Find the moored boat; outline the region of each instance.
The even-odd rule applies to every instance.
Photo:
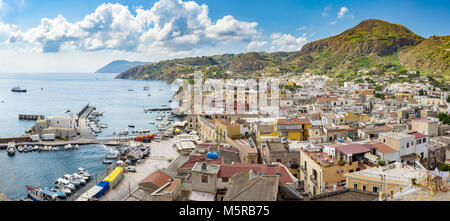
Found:
[[[23,89],[19,87],[14,87],[10,90],[13,92],[22,92],[26,93],[28,91],[25,89]]]
[[[16,147],[14,146],[16,146],[14,142],[10,142],[8,143],[7,152],[9,156],[14,156],[16,151]]]
[[[28,194],[31,198],[32,199],[36,201],[56,201],[58,196],[57,194],[51,191],[42,189],[38,187],[26,185],[26,186],[28,193]]]

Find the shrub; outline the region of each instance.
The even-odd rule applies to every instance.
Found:
[[[380,161],[379,161],[376,163],[380,166],[385,166],[386,164],[386,162],[382,160]]]
[[[450,166],[447,164],[440,164],[438,167],[439,171],[450,171]]]
[[[347,162],[343,160],[339,160],[338,163],[339,166],[344,166],[346,163]]]
[[[416,184],[417,179],[416,178],[412,178],[411,181],[413,185],[417,185]]]

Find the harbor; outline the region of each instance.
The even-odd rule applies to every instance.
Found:
[[[164,91],[170,91],[171,86],[164,82],[148,81],[149,91],[143,91],[144,82],[137,81],[115,80],[113,74],[77,74],[61,76],[54,74],[16,74],[10,76],[6,74],[4,79],[0,79],[0,90],[9,91],[16,83],[9,83],[9,79],[25,79],[19,84],[27,88],[27,93],[14,93],[10,92],[0,94],[0,100],[5,101],[0,104],[1,117],[0,133],[0,158],[3,162],[0,166],[0,191],[12,200],[19,200],[28,193],[25,185],[44,187],[53,187],[54,181],[68,173],[72,174],[81,166],[100,179],[108,167],[115,166],[114,159],[112,164],[104,164],[105,155],[122,143],[132,140],[136,137],[154,133],[162,134],[157,128],[158,124],[151,124],[150,121],[157,122],[158,111],[145,113],[144,109],[152,109],[152,103],[169,103],[172,96]],[[78,116],[78,122],[81,129],[78,135],[66,140],[55,137],[55,140],[43,140],[31,141],[30,136],[25,133],[35,125],[37,120],[55,116],[68,116],[67,110],[75,111],[74,116]],[[43,148],[47,146],[58,147],[58,150],[22,152],[17,151],[14,156],[9,156],[6,149],[10,141],[15,141],[17,147],[22,146]],[[95,114],[103,114],[95,117],[100,121],[96,126],[101,132],[96,134],[92,129],[89,118]],[[19,120],[18,115],[40,115],[34,118]],[[79,145],[79,149],[65,150],[64,147],[69,144],[73,146]],[[77,196],[87,189],[82,187],[74,193]],[[129,134],[120,136],[119,132],[129,129]],[[136,88],[132,93],[127,90],[131,87]],[[89,182],[86,186],[94,184],[95,180]],[[128,127],[132,122],[136,128]],[[147,92],[152,93],[151,97],[147,96]],[[67,198],[65,200],[77,200]],[[170,113],[168,109],[163,110]]]

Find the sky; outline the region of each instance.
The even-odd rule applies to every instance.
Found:
[[[409,0],[376,0],[332,1],[320,0],[147,0],[133,1],[129,0],[115,1],[85,0],[0,0],[0,73],[33,72],[93,72],[114,60],[149,61],[154,62],[175,58],[255,51],[275,52],[280,51],[297,51],[310,42],[338,34],[366,19],[379,19],[403,25],[424,38],[434,35],[449,35],[450,25],[450,0],[431,0],[427,1]]]

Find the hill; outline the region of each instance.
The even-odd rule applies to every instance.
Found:
[[[450,79],[449,71],[450,69],[450,36],[431,36],[431,37],[423,41],[419,44],[417,46],[408,48],[399,52],[398,56],[401,63],[406,66],[415,68],[421,71],[426,72],[434,73],[435,77],[440,75],[445,77],[448,82]]]
[[[129,69],[133,67],[146,64],[150,64],[152,62],[140,62],[138,61],[132,62],[124,60],[117,60],[110,63],[96,71],[95,73],[120,73]]]
[[[345,31],[340,34],[306,44],[300,51],[292,52],[280,52],[274,53],[254,52],[239,54],[228,54],[204,57],[169,60],[147,65],[132,68],[120,74],[117,78],[143,79],[147,76],[152,79],[171,81],[180,76],[198,71],[203,71],[207,77],[226,78],[242,78],[264,76],[276,76],[281,74],[290,73],[300,74],[305,72],[335,76],[343,81],[356,79],[358,71],[376,69],[378,73],[396,73],[407,68],[417,69],[431,74],[435,70],[439,70],[446,76],[450,75],[448,65],[448,40],[432,40],[426,39],[414,33],[404,26],[374,19],[370,19],[361,22],[356,26]],[[427,55],[439,54],[440,57],[427,58],[427,62],[420,62],[416,61],[424,54],[419,55],[422,47],[428,47],[433,44],[433,49]],[[434,49],[442,51],[434,53]],[[447,48],[440,45],[447,44]],[[412,58],[417,54],[417,59]]]

